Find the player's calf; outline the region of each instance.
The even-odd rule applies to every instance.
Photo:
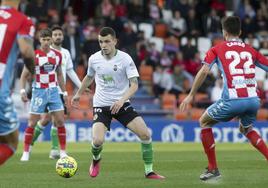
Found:
[[[0,144],[0,165],[4,164],[5,162],[6,161],[13,155],[14,151],[9,145],[5,144]]]

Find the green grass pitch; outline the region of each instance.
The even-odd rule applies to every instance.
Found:
[[[106,143],[102,154],[101,171],[98,177],[94,179],[88,177],[88,167],[91,159],[89,143],[69,143],[67,147],[69,155],[75,158],[78,164],[78,172],[74,177],[67,179],[58,176],[55,171],[55,165],[56,161],[48,158],[50,143],[36,143],[33,149],[30,161],[24,163],[19,161],[21,154],[22,143],[20,143],[19,149],[14,157],[4,165],[0,167],[0,188],[99,188],[189,188],[209,187],[222,188],[263,188],[268,186],[268,164],[260,154],[249,144],[217,144],[217,150],[218,164],[222,177],[220,181],[212,183],[204,183],[199,180],[199,176],[206,166],[207,162],[203,152],[201,143],[185,143],[181,144],[161,143],[154,143],[155,159],[154,169],[161,174],[167,177],[165,180],[149,180],[144,178],[143,163],[141,159],[140,147],[140,143]]]

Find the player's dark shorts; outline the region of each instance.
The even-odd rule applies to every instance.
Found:
[[[114,118],[119,121],[119,122],[125,126],[127,126],[129,122],[130,122],[135,118],[139,116],[140,116],[134,109],[129,102],[126,102],[121,108],[117,114],[111,114],[110,106],[104,107],[94,107],[93,110],[93,124],[97,122],[101,122],[106,126],[109,131],[112,118]]]

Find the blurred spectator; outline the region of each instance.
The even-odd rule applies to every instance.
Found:
[[[149,7],[149,13],[150,17],[152,20],[153,21],[157,21],[159,20],[161,16],[160,14],[160,10],[158,6],[157,5],[155,0],[151,0],[148,5]]]
[[[187,34],[192,37],[198,37],[201,33],[201,26],[199,18],[196,17],[196,14],[194,9],[190,9],[188,13],[187,20]]]
[[[215,9],[211,9],[210,14],[204,17],[204,22],[203,26],[204,34],[211,38],[217,37],[221,35],[221,20],[217,13]]]
[[[263,40],[261,43],[261,47],[259,51],[261,51],[259,52],[266,56],[268,57],[268,38],[267,40]]]
[[[64,36],[63,47],[68,49],[70,51],[71,57],[74,63],[74,67],[75,67],[79,64],[80,54],[80,39],[79,35],[77,31],[76,24],[75,26],[74,22],[70,22],[72,23],[66,25],[67,31],[65,38]]]
[[[193,78],[189,73],[184,70],[182,66],[178,65],[177,64],[174,68],[172,75],[172,90],[171,88],[170,93],[172,93],[176,95],[177,96],[181,93],[188,93],[190,90],[193,82]]]
[[[137,23],[141,22],[144,18],[145,17],[142,5],[140,0],[129,0],[131,1],[127,1],[128,18],[131,20],[132,20],[136,23]]]
[[[172,0],[170,4],[172,11],[175,12],[176,10],[180,11],[181,15],[183,18],[187,18],[188,17],[188,13],[190,9],[190,7],[188,3],[188,0]]]
[[[182,50],[184,60],[186,60],[186,61],[191,59],[197,52],[198,51],[196,46],[192,45],[192,40],[194,39],[189,37],[187,40],[187,41],[186,45],[185,45],[181,47],[181,52]]]
[[[148,52],[145,44],[142,44],[138,49],[137,55],[138,57],[137,56],[138,62],[137,61],[138,65],[142,64],[146,64],[146,60],[148,56]]]
[[[124,32],[121,31],[119,34],[119,48],[128,53],[133,57],[136,55],[136,44],[138,40],[138,38],[137,33],[136,33],[133,31],[132,22],[129,21],[124,24]]]
[[[33,18],[35,23],[38,19],[38,22],[47,22],[48,20],[48,15],[47,17],[48,9],[47,5],[44,0],[34,0],[30,2],[27,7],[25,13],[29,16]]]
[[[98,37],[98,32],[97,30],[93,30],[89,32],[91,33],[86,34],[85,37],[86,40],[84,41],[82,49],[82,58],[84,66],[87,67],[88,61],[88,59],[91,55],[100,50],[99,46]]]
[[[178,38],[173,35],[169,35],[164,41],[164,50],[168,52],[168,54],[175,54],[179,49],[179,42]]]
[[[242,31],[241,38],[243,38],[243,39],[248,37],[249,35],[253,35],[255,33],[256,27],[255,21],[248,16],[245,16],[244,20],[242,20],[242,29],[241,29]]]
[[[152,66],[154,69],[157,64],[159,64],[160,54],[160,53],[156,48],[156,44],[152,42],[153,43],[149,43],[148,53],[148,57],[146,63],[148,65]]]
[[[185,66],[185,70],[191,74],[193,76],[195,76],[201,67],[201,62],[200,53],[198,52],[196,52],[193,58],[192,58],[187,61],[186,60]]]
[[[114,7],[111,0],[102,0],[101,6],[101,10],[102,16],[106,19],[111,16],[113,9],[114,11]]]
[[[78,16],[74,14],[73,9],[72,7],[68,7],[66,12],[64,16],[64,20],[65,24],[69,24],[78,25]]]
[[[109,27],[113,28],[114,29],[116,33],[120,33],[124,28],[124,27],[123,23],[119,17],[117,17],[115,11],[113,10],[110,15],[106,20],[106,26]]]
[[[182,16],[181,18],[181,14],[178,10],[174,12],[174,16],[171,21],[171,24],[169,32],[178,37],[180,37],[185,34],[186,30],[187,32],[187,27],[185,19]]]
[[[265,18],[261,10],[260,9],[257,11],[256,24],[255,33],[257,30],[257,36],[260,40],[264,39],[268,39],[268,19]]]
[[[184,70],[185,68],[185,66],[186,62],[184,61],[182,52],[178,51],[175,55],[175,56],[172,61],[172,68],[173,70],[176,65],[180,65]]]
[[[241,3],[237,11],[236,12],[237,15],[242,19],[243,19],[247,16],[248,16],[252,19],[255,18],[256,14],[256,13],[251,4],[250,5],[250,0],[243,0],[245,1],[241,1]]]
[[[169,56],[167,52],[168,51],[163,51],[161,54],[160,60],[160,64],[167,69],[170,69],[172,64],[171,58]]]
[[[117,2],[115,6],[115,13],[116,17],[121,18],[122,20],[122,18],[126,19],[128,10],[127,11],[127,7],[124,2],[123,4],[118,1]]]
[[[169,92],[172,88],[172,79],[171,74],[164,70],[164,67],[160,66],[162,65],[157,65],[155,70],[153,74],[153,91],[156,98],[157,100],[161,94],[165,93],[169,93]]]
[[[29,3],[28,0],[21,0],[19,6],[18,10],[19,10],[24,13],[26,13],[26,9],[27,9]]]

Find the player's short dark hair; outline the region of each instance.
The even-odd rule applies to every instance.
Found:
[[[103,37],[104,37],[108,35],[110,35],[115,38],[116,37],[116,33],[115,33],[114,29],[113,29],[110,27],[104,27],[100,30],[99,35]]]
[[[48,28],[40,30],[39,35],[40,38],[51,37],[52,37],[52,31]]]
[[[56,30],[59,30],[63,32],[62,26],[61,28],[59,25],[54,25],[51,29],[52,32]]]
[[[241,28],[241,22],[239,17],[237,16],[231,16],[224,18],[222,22],[222,26],[223,30],[224,30],[228,33],[232,35],[237,36],[240,34]]]

